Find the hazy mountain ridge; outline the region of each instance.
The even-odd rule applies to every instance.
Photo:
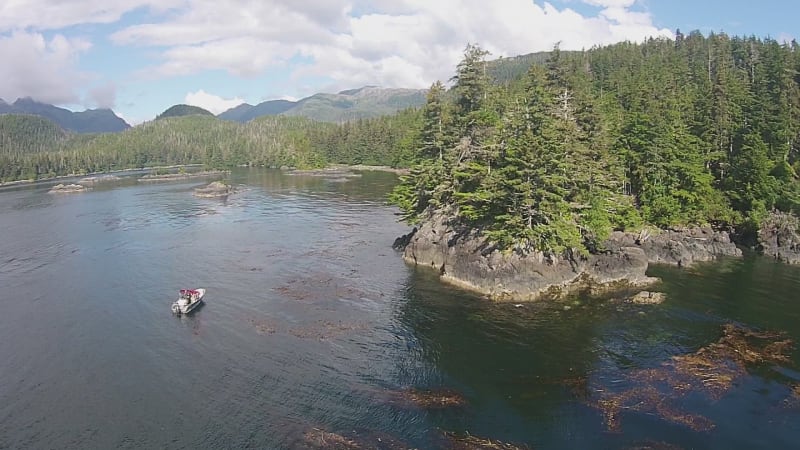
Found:
[[[234,121],[242,123],[247,122],[255,118],[267,115],[276,115],[281,114],[296,106],[297,102],[286,100],[269,100],[256,105],[252,105],[245,103],[221,113],[217,117],[221,119]]]
[[[427,90],[421,89],[391,88],[383,88],[372,86],[367,86],[361,88],[345,90],[335,94],[325,93],[318,93],[295,102],[284,100],[270,100],[254,106],[245,103],[222,113],[218,117],[222,119],[245,122],[264,115],[275,115],[300,116],[323,122],[340,122],[359,119],[371,118],[394,113],[400,110],[411,107],[419,107],[424,104]]]
[[[130,128],[129,124],[119,117],[111,109],[91,109],[79,112],[75,112],[48,104],[39,102],[28,97],[18,99],[11,105],[0,98],[0,114],[26,114],[40,116],[48,119],[64,129],[78,133],[89,133],[118,132]]]

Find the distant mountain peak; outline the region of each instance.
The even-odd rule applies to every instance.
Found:
[[[130,128],[129,124],[119,117],[111,109],[91,109],[79,112],[75,112],[49,104],[37,101],[31,97],[20,97],[11,105],[0,101],[0,114],[24,114],[44,117],[66,130],[79,133],[91,133],[118,132]]]
[[[215,116],[211,112],[205,109],[196,106],[184,104],[179,104],[171,107],[166,110],[162,113],[156,117],[156,120],[162,119],[170,117],[177,117],[193,115],[202,115]]]

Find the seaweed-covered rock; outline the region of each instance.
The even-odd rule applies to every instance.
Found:
[[[659,292],[641,291],[629,298],[628,300],[630,303],[647,305],[648,304],[659,304],[663,302],[666,298],[666,294]]]
[[[79,184],[57,184],[50,189],[48,193],[75,193],[84,192],[91,189],[87,187]]]
[[[194,190],[194,194],[196,197],[207,198],[212,198],[225,197],[236,192],[234,187],[219,181],[215,181],[204,187],[197,188]]]

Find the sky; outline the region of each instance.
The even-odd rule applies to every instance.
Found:
[[[78,111],[90,108],[110,108],[132,125],[147,121],[174,104],[185,103],[203,107],[216,114],[242,103],[256,104],[270,99],[298,99],[320,92],[333,92],[370,85],[386,87],[427,88],[436,80],[449,81],[467,43],[474,43],[491,52],[491,59],[549,50],[558,43],[563,50],[579,50],[626,40],[636,41],[659,36],[673,37],[675,31],[725,32],[729,35],[767,37],[787,42],[798,36],[797,19],[800,15],[800,0],[285,0],[0,0],[0,97],[9,103],[23,96]]]

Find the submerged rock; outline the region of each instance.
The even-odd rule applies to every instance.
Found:
[[[57,184],[50,189],[48,193],[73,193],[84,192],[91,189],[87,187],[79,184]]]
[[[225,197],[236,192],[235,188],[232,186],[219,181],[215,181],[204,187],[199,187],[194,190],[194,196],[204,198],[212,198]]]
[[[663,302],[666,298],[666,294],[659,292],[641,291],[628,299],[629,302],[636,304],[659,304]]]
[[[759,247],[764,255],[772,257],[786,263],[795,264],[800,264],[800,218],[790,214],[784,213],[773,213],[763,222],[758,234]]]

